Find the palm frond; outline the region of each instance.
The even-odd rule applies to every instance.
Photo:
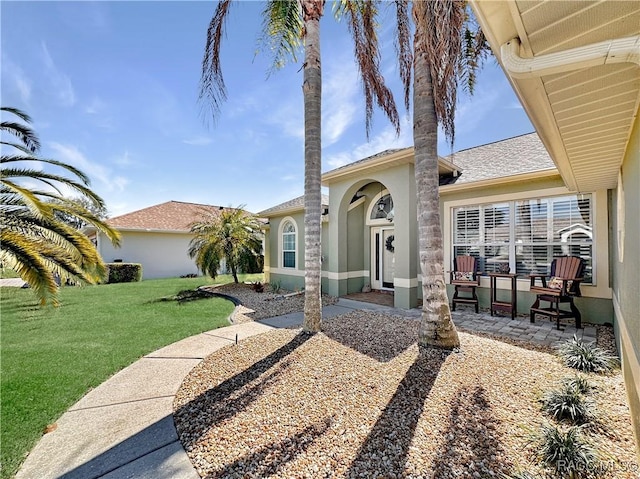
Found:
[[[405,107],[408,112],[410,105],[410,96],[413,65],[413,60],[412,45],[410,31],[410,21],[408,11],[408,0],[395,0],[396,12],[397,33],[395,46],[399,64],[399,71],[404,93],[404,99]]]
[[[302,45],[302,35],[303,29],[302,12],[299,2],[288,0],[273,0],[266,3],[263,15],[262,33],[259,40],[263,47],[271,52],[273,59],[270,74],[273,70],[282,68],[290,58],[294,63],[297,62],[297,54]]]
[[[19,139],[28,150],[32,153],[36,153],[40,148],[40,143],[36,133],[29,127],[23,124],[4,120],[0,122],[0,130],[5,131]],[[12,113],[20,118],[27,123],[31,123],[31,118],[20,110],[8,107],[2,107],[0,110]]]
[[[367,138],[371,128],[374,100],[389,119],[396,130],[397,135],[400,131],[399,117],[392,92],[386,85],[383,76],[380,72],[380,54],[378,46],[377,25],[376,17],[378,13],[379,1],[363,1],[359,0],[353,1],[344,0],[337,12],[342,12],[347,18],[348,29],[353,38],[355,55],[361,77],[365,101],[366,118],[365,123]]]
[[[226,100],[226,88],[223,77],[220,62],[220,50],[221,42],[224,31],[225,21],[229,12],[231,0],[222,0],[218,4],[208,28],[201,74],[199,100],[211,109],[212,118],[215,119],[220,110],[220,104]]]

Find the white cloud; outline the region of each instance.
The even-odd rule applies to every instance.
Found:
[[[211,144],[213,140],[209,137],[203,136],[198,136],[191,138],[183,140],[182,141],[182,142],[189,145],[200,146]]]
[[[128,150],[124,150],[126,151],[121,155],[116,157],[113,161],[116,165],[123,167],[125,167],[129,166],[133,164],[130,154]]]
[[[98,97],[94,97],[91,101],[85,108],[85,113],[93,115],[102,114],[106,108],[107,104]]]
[[[389,149],[402,148],[413,145],[411,122],[407,121],[403,126],[400,136],[396,136],[395,129],[390,126],[386,127],[381,133],[371,139],[369,142],[361,144],[349,150],[331,154],[326,157],[325,164],[331,169],[339,167],[384,151]]]
[[[3,74],[5,78],[10,80],[17,91],[22,102],[28,105],[31,98],[32,86],[32,82],[22,69],[16,64],[9,59],[6,55],[2,55]]]
[[[45,42],[42,42],[42,46],[43,58],[46,70],[47,76],[52,85],[54,92],[62,106],[68,107],[73,106],[76,102],[75,93],[70,78],[58,69],[49,51]]]
[[[337,142],[353,122],[358,106],[357,100],[359,95],[357,71],[352,59],[343,58],[344,61],[338,61],[325,72],[322,95],[323,103],[323,144],[329,146]]]
[[[48,143],[48,147],[52,149],[55,153],[53,156],[60,161],[71,164],[79,169],[89,176],[91,180],[96,180],[100,182],[102,187],[108,192],[115,191],[123,191],[125,187],[129,182],[126,178],[119,176],[112,176],[111,170],[88,160],[77,147],[70,145],[64,145],[56,142]]]

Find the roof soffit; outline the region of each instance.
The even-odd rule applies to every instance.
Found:
[[[602,65],[539,77],[517,78],[507,76],[522,104],[557,166],[567,186],[573,190],[583,191],[616,187],[617,172],[623,159],[640,100],[640,67],[632,62],[610,65]],[[551,2],[511,0],[507,1],[477,0],[472,3],[478,19],[498,60],[507,72],[499,48],[514,37],[521,41],[519,56],[526,58],[560,52],[600,42],[640,34],[640,5],[636,2]]]

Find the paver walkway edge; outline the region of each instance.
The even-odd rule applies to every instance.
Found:
[[[53,478],[76,479],[200,479],[179,440],[173,420],[173,400],[183,380],[195,365],[215,351],[239,340],[277,328],[302,325],[303,313],[297,312],[273,318],[219,328],[184,339],[149,354],[122,370],[88,393],[59,418],[56,429],[42,437],[25,461],[15,479],[49,479]],[[557,335],[547,323],[531,325],[525,320],[510,323],[543,333],[548,341],[566,339],[576,332],[587,340],[595,340],[595,328],[580,330],[568,328]],[[336,304],[323,307],[323,318],[326,319],[358,309],[389,311],[399,311],[388,307],[341,298]],[[504,319],[484,317],[484,323],[478,315],[456,312],[456,324],[474,329],[496,332],[505,325]],[[417,319],[420,315],[420,311],[412,310],[403,313]]]

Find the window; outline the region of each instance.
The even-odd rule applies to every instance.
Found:
[[[282,231],[282,264],[284,268],[295,268],[296,266],[295,262],[296,256],[296,232],[295,225],[291,221],[287,221],[284,225]]]
[[[590,195],[574,195],[551,198],[521,200],[490,204],[459,207],[453,209],[453,255],[471,255],[479,258],[480,269],[483,273],[498,272],[500,264],[509,264],[511,270],[523,275],[534,273],[549,273],[551,260],[556,256],[568,255],[583,257],[586,262],[585,283],[592,283],[593,232],[592,203]]]

